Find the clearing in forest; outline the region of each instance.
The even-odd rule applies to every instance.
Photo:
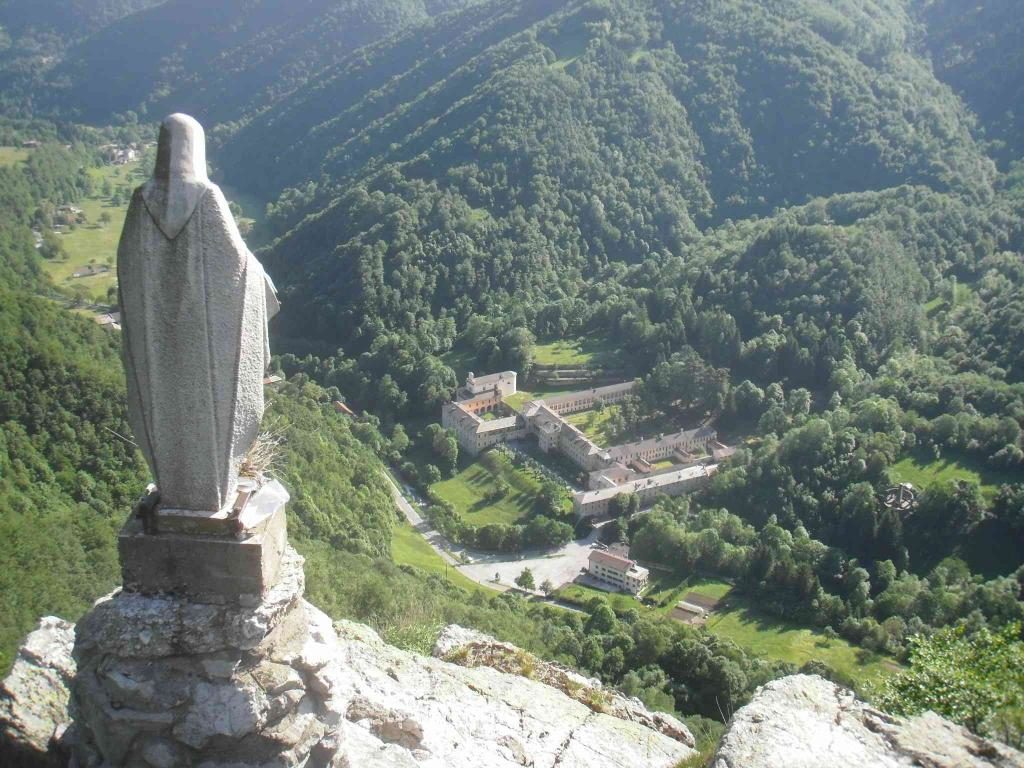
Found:
[[[715,605],[704,625],[707,630],[744,648],[754,656],[801,666],[810,660],[818,660],[860,684],[867,682],[876,684],[900,668],[891,658],[859,648],[840,638],[829,639],[819,631],[759,612],[744,596],[735,594],[731,585],[723,581],[692,576],[688,578],[672,573],[652,574],[651,585],[643,595],[643,602],[626,593],[610,594],[578,584],[566,585],[556,593],[560,599],[583,606],[593,597],[603,596],[615,611],[620,613],[630,609],[670,617],[678,601],[686,599]]]
[[[899,665],[889,658],[857,647],[838,637],[830,639],[820,632],[761,613],[745,600],[736,596],[731,596],[707,619],[706,628],[714,634],[732,641],[757,656],[801,666],[810,660],[818,660],[857,683],[858,687],[865,683],[878,684],[886,677],[899,669]]]
[[[30,150],[19,148],[21,147],[0,146],[0,166],[8,166],[15,165],[24,161],[28,157]]]
[[[43,267],[56,285],[72,291],[86,300],[105,303],[108,289],[116,283],[116,253],[132,190],[143,181],[140,161],[120,166],[107,166],[89,169],[94,185],[93,195],[76,204],[82,210],[87,222],[58,236],[68,256],[67,260],[44,260]],[[73,278],[74,273],[90,265],[108,267],[108,271],[86,277]],[[104,213],[110,215],[110,221],[103,225],[100,220]],[[103,194],[105,184],[109,186],[110,195]]]
[[[958,480],[973,481],[979,485],[984,496],[991,498],[995,496],[1000,485],[1021,482],[1024,478],[1019,471],[1003,470],[991,467],[984,462],[969,456],[948,456],[936,459],[919,451],[905,457],[891,466],[894,479],[898,482],[908,482],[914,485],[919,491],[927,489],[931,484]]]
[[[608,365],[614,363],[617,357],[617,351],[602,339],[586,337],[577,339],[565,339],[534,345],[533,363],[540,366],[559,366],[574,367],[596,365]]]

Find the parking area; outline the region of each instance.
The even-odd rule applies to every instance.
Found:
[[[535,582],[538,587],[547,579],[555,588],[574,580],[586,566],[593,543],[598,539],[600,529],[595,529],[586,539],[570,542],[560,549],[551,551],[515,554],[487,554],[468,551],[464,555],[473,561],[470,565],[459,565],[459,570],[475,581],[493,586],[495,574],[499,575],[501,585],[510,586],[526,567],[533,572]]]

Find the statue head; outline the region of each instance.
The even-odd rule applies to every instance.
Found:
[[[190,219],[203,195],[210,185],[206,163],[205,133],[201,125],[193,118],[184,114],[173,114],[165,119],[161,126],[156,164],[152,178],[142,189],[143,198],[150,214],[168,239],[175,239]]]
[[[161,125],[156,165],[154,173],[154,178],[162,180],[182,179],[188,181],[208,181],[204,129],[195,119],[185,114],[177,113],[166,118]]]

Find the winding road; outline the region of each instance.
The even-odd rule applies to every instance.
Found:
[[[513,554],[481,552],[454,546],[424,518],[407,498],[389,471],[387,475],[395,502],[412,526],[444,560],[472,580],[491,589],[508,590],[524,568],[530,568],[538,587],[545,581],[550,581],[555,588],[574,580],[587,565],[590,551],[600,535],[596,528],[586,539],[571,541],[559,549],[525,552]],[[562,605],[559,601],[550,601]],[[497,574],[499,581],[494,581]]]

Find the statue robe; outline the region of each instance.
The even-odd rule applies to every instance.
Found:
[[[118,249],[118,268],[130,423],[157,482],[161,508],[216,512],[234,503],[239,466],[258,434],[264,408],[263,379],[269,359],[267,322],[279,309],[273,287],[263,269],[242,240],[221,189],[204,179],[176,182],[170,193],[166,182],[152,180],[134,193]]]

